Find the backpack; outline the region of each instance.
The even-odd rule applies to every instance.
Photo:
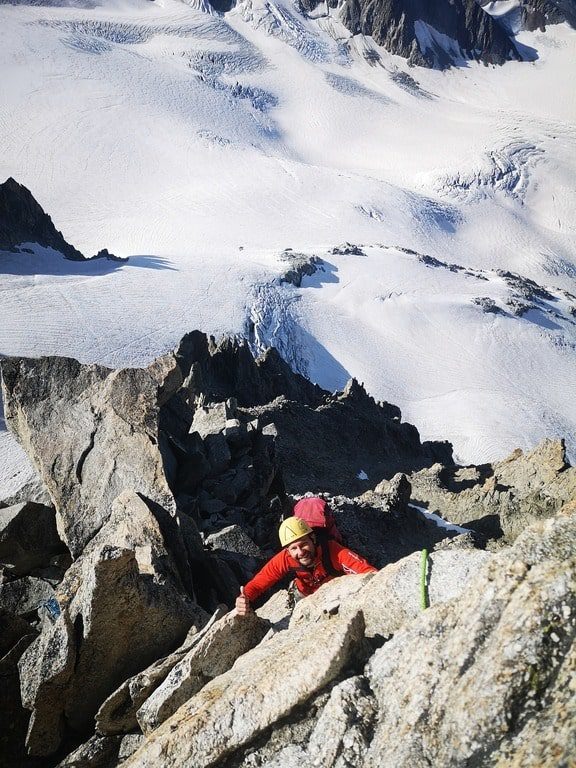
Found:
[[[318,497],[307,497],[297,502],[293,510],[293,515],[306,522],[315,533],[317,543],[321,546],[323,567],[329,575],[334,576],[342,575],[334,567],[331,561],[328,544],[330,538],[342,543],[342,536],[336,525],[334,517],[328,506],[326,501]]]

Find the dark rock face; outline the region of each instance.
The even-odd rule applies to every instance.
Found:
[[[97,254],[92,258],[97,259],[105,259],[111,261],[123,262],[128,261],[128,257],[119,257],[109,252],[108,249],[104,248],[97,252]]]
[[[561,23],[566,21],[576,28],[576,3],[572,0],[528,0],[523,3],[521,8],[522,28],[531,31],[538,29],[545,31],[547,25]]]
[[[520,59],[518,52],[505,31],[498,21],[485,12],[475,0],[380,0],[346,0],[342,13],[342,19],[346,27],[354,34],[371,35],[377,43],[390,52],[406,57],[412,65],[443,68],[453,65],[457,57],[478,60],[486,64],[503,64],[506,60]],[[459,50],[447,50],[433,41],[426,32],[425,26],[419,31],[417,27],[419,22],[456,41]],[[319,4],[313,1],[304,5],[309,10]]]
[[[36,243],[45,247],[51,247],[60,252],[68,259],[78,261],[85,260],[84,255],[67,242],[61,233],[55,227],[50,217],[41,207],[27,188],[19,184],[11,177],[0,186],[0,249],[13,250],[21,244],[27,242]]]
[[[208,402],[223,401],[231,397],[235,398],[239,406],[252,406],[270,402],[280,395],[314,406],[319,405],[327,393],[301,376],[295,373],[273,348],[257,360],[253,357],[248,345],[244,340],[225,338],[218,343],[211,337],[207,338],[203,333],[195,331],[184,336],[176,351],[175,356],[189,390],[189,399],[200,396]]]
[[[30,502],[0,509],[0,567],[8,566],[13,577],[23,575],[41,566],[49,566],[51,557],[64,553],[66,550],[57,533],[54,509],[43,505]]]
[[[352,380],[343,392],[333,396],[326,394],[324,401],[316,407],[280,398],[262,408],[255,408],[250,412],[259,418],[262,425],[274,423],[276,457],[282,468],[283,478],[288,492],[295,493],[307,490],[352,496],[374,487],[384,478],[390,478],[398,472],[431,465],[437,461],[450,462],[451,446],[447,443],[421,443],[418,431],[413,425],[401,422],[399,409],[386,403],[376,403],[356,381]]]

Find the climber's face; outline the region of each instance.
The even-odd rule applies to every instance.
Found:
[[[313,564],[316,554],[316,547],[312,535],[307,535],[291,543],[287,548],[289,555],[301,565],[305,567],[308,567]]]

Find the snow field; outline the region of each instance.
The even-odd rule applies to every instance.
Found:
[[[142,365],[175,345],[183,333],[197,327],[209,333],[243,332],[261,286],[268,286],[284,268],[277,256],[286,246],[326,258],[326,271],[306,280],[300,290],[285,286],[266,291],[256,312],[290,360],[328,390],[343,386],[348,375],[358,378],[376,398],[396,403],[425,439],[451,439],[462,462],[498,459],[517,446],[529,448],[544,436],[565,435],[575,457],[576,338],[567,300],[514,318],[504,305],[511,291],[491,270],[505,268],[576,295],[575,211],[576,207],[576,98],[573,87],[576,34],[565,25],[519,38],[539,53],[536,61],[495,68],[470,63],[445,72],[408,68],[404,60],[381,51],[376,66],[363,53],[378,48],[368,39],[351,37],[335,17],[305,20],[290,3],[243,2],[223,18],[172,0],[105,0],[97,8],[0,6],[4,42],[0,54],[2,72],[0,180],[10,175],[29,187],[67,239],[89,256],[105,246],[130,262],[74,265],[40,249],[36,254],[0,255],[0,354],[64,354],[109,365]],[[427,266],[399,249],[408,248],[485,274],[486,280]],[[0,432],[0,478],[16,475],[22,459],[10,437]],[[327,249],[344,241],[367,244],[365,257],[331,255]],[[490,296],[508,315],[486,314],[472,299]]]

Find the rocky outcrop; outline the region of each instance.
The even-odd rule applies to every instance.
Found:
[[[437,597],[428,610],[402,610],[406,582],[415,574],[409,559],[376,575],[338,579],[298,605],[289,629],[274,635],[240,658],[231,670],[209,683],[154,732],[133,756],[127,765],[168,767],[224,764],[238,768],[260,765],[288,768],[304,765],[371,767],[386,765],[411,766],[518,765],[559,765],[569,765],[574,757],[574,698],[573,694],[576,562],[573,551],[576,517],[557,517],[528,528],[513,548],[494,556],[475,552],[463,581],[449,570],[457,564],[456,553],[441,553],[432,569],[444,574],[437,582]],[[392,635],[383,636],[368,627],[379,614]],[[366,630],[358,620],[368,612]],[[344,636],[354,644],[344,651]],[[293,664],[294,658],[306,658],[306,664]]]
[[[50,216],[46,213],[27,188],[10,177],[0,185],[0,250],[16,252],[23,250],[31,253],[29,249],[20,247],[26,244],[37,244],[43,247],[49,247],[60,253],[67,259],[74,261],[84,261],[88,260],[81,252],[65,240],[61,232],[56,229]],[[104,248],[97,253],[94,258],[122,262],[129,259],[116,256]]]
[[[112,370],[96,365],[83,365],[69,358],[9,359],[1,361],[6,420],[37,468],[57,510],[59,531],[75,557],[107,520],[113,500],[125,489],[132,489],[167,509],[174,509],[174,503],[164,477],[162,460],[158,446],[158,384],[147,371],[139,369]]]
[[[557,514],[565,504],[576,498],[576,469],[570,466],[566,460],[565,447],[563,440],[545,440],[532,451],[525,453],[519,449],[503,461],[477,467],[442,466],[438,465],[411,475],[413,504],[419,505],[449,521],[481,533],[487,538],[505,537],[505,541],[512,542],[526,526],[539,519]]]
[[[60,613],[53,627],[47,627],[38,640],[30,646],[19,663],[24,705],[33,711],[27,742],[29,752],[38,755],[52,754],[59,745],[65,727],[81,732],[89,728],[100,705],[125,678],[144,668],[179,644],[192,625],[201,626],[207,619],[203,612],[188,599],[179,585],[177,570],[166,549],[159,525],[152,513],[139,497],[126,493],[115,502],[110,519],[67,572],[57,592]],[[50,730],[51,738],[46,737],[46,728]]]
[[[10,177],[0,187],[0,250],[15,250],[20,245],[26,243],[37,243],[42,246],[52,248],[61,253],[68,259],[78,261],[86,259],[83,255],[65,240],[61,232],[57,231],[50,217],[37,202],[29,190]]]
[[[218,342],[195,330],[183,338],[175,352],[175,358],[185,378],[185,384],[189,397],[193,399],[202,396],[205,402],[222,402],[233,397],[239,406],[252,406],[270,402],[280,396],[317,407],[322,402],[326,394],[322,389],[291,370],[273,348],[255,360],[245,340],[225,337]]]
[[[460,599],[430,611],[374,654],[366,671],[379,706],[380,718],[364,765],[419,765],[510,764],[503,756],[513,756],[519,744],[530,765],[568,765],[574,757],[574,698],[567,681],[573,672],[576,605],[576,562],[551,546],[546,548],[546,559],[542,559],[542,540],[534,548],[525,541],[520,547],[489,562],[472,586]],[[553,541],[561,528],[575,532],[574,517],[568,522],[552,523],[540,530]],[[550,721],[549,705],[563,714],[554,729]],[[543,722],[549,723],[543,740]]]
[[[58,359],[1,361],[8,422],[32,456],[57,510],[31,504],[0,511],[0,552],[5,562],[0,589],[1,708],[12,713],[13,731],[0,731],[0,743],[14,768],[59,762],[68,768],[133,766],[331,766],[508,764],[518,753],[528,765],[546,765],[552,754],[569,764],[573,712],[569,699],[572,672],[575,470],[567,465],[561,441],[547,441],[533,451],[484,467],[454,467],[449,443],[423,443],[395,406],[376,402],[353,380],[343,393],[329,394],[292,373],[273,352],[255,360],[241,341],[213,342],[195,331],[177,349],[143,370],[115,371]],[[295,606],[291,592],[281,588],[246,619],[229,612],[241,586],[277,547],[277,522],[310,489],[324,492],[346,543],[381,569],[376,575],[338,577]],[[416,507],[439,513],[476,530],[446,529]],[[475,548],[501,535],[497,554]],[[54,531],[54,517],[72,554],[72,561]],[[423,573],[422,548],[430,551]]]
[[[342,6],[341,17],[344,24],[354,34],[371,35],[376,43],[390,52],[404,57],[413,65],[444,68],[457,63],[459,59],[474,59],[487,64],[500,64],[520,57],[515,45],[497,19],[487,14],[475,0],[439,0],[433,3],[422,0],[346,0]],[[303,0],[303,6],[307,11],[319,5],[317,0]],[[336,8],[335,2],[329,4]]]
[[[280,256],[281,260],[287,264],[289,268],[280,276],[280,282],[284,282],[289,283],[297,287],[301,287],[302,279],[306,276],[311,276],[321,269],[322,261],[319,257],[295,252],[291,249],[286,249]]]
[[[261,426],[274,425],[275,454],[281,466],[286,489],[294,493],[303,488],[313,491],[324,491],[333,495],[354,496],[374,486],[383,478],[391,478],[395,473],[430,465],[437,461],[448,462],[451,456],[451,444],[438,442],[421,442],[417,429],[412,425],[402,422],[399,408],[386,403],[377,403],[356,380],[351,380],[342,393],[326,396],[323,403],[315,408],[282,398],[262,407],[249,409],[250,416],[257,417]]]
[[[363,635],[362,614],[345,619],[335,618],[323,628],[321,644],[313,627],[304,627],[295,632],[279,634],[241,657],[230,671],[210,682],[184,705],[163,725],[154,732],[143,746],[127,761],[126,766],[152,767],[175,766],[200,768],[215,764],[278,722],[332,681],[353,658]],[[300,665],[288,663],[290,659],[306,658],[305,675]],[[176,731],[179,735],[177,740],[171,735]]]
[[[253,613],[242,619],[232,612],[213,624],[192,646],[185,656],[172,669],[165,680],[146,701],[137,713],[137,719],[144,733],[149,734],[174,713],[211,680],[227,672],[237,659],[259,643],[267,632],[269,624]]]
[[[136,714],[140,708],[166,679],[175,666],[183,659],[191,648],[198,644],[218,619],[225,615],[227,609],[221,606],[199,632],[194,625],[189,631],[184,643],[175,651],[167,656],[160,659],[141,672],[127,679],[102,705],[98,711],[96,718],[97,731],[102,735],[115,735],[137,730],[138,723]]]
[[[196,524],[209,535],[229,525],[248,524],[247,534],[259,546],[267,543],[269,526],[262,526],[260,506],[265,498],[288,491],[316,490],[353,495],[375,485],[384,477],[450,460],[451,450],[448,443],[421,443],[416,427],[401,422],[399,409],[386,403],[376,403],[355,380],[341,394],[331,395],[292,372],[273,350],[255,360],[244,342],[225,340],[218,344],[196,332],[185,336],[175,353],[156,361],[147,369],[110,370],[96,365],[83,365],[65,358],[9,359],[1,362],[7,422],[31,457],[51,495],[58,514],[59,529],[73,556],[78,555],[109,517],[112,500],[125,489],[133,489],[177,519],[181,511],[188,516],[179,526]],[[205,563],[196,547],[190,559]],[[219,600],[229,599],[229,587],[223,587]]]
[[[567,21],[572,27],[576,28],[576,8],[572,0],[525,0],[521,5],[521,20],[522,28],[531,31],[538,29],[543,33],[548,25],[561,23]]]

